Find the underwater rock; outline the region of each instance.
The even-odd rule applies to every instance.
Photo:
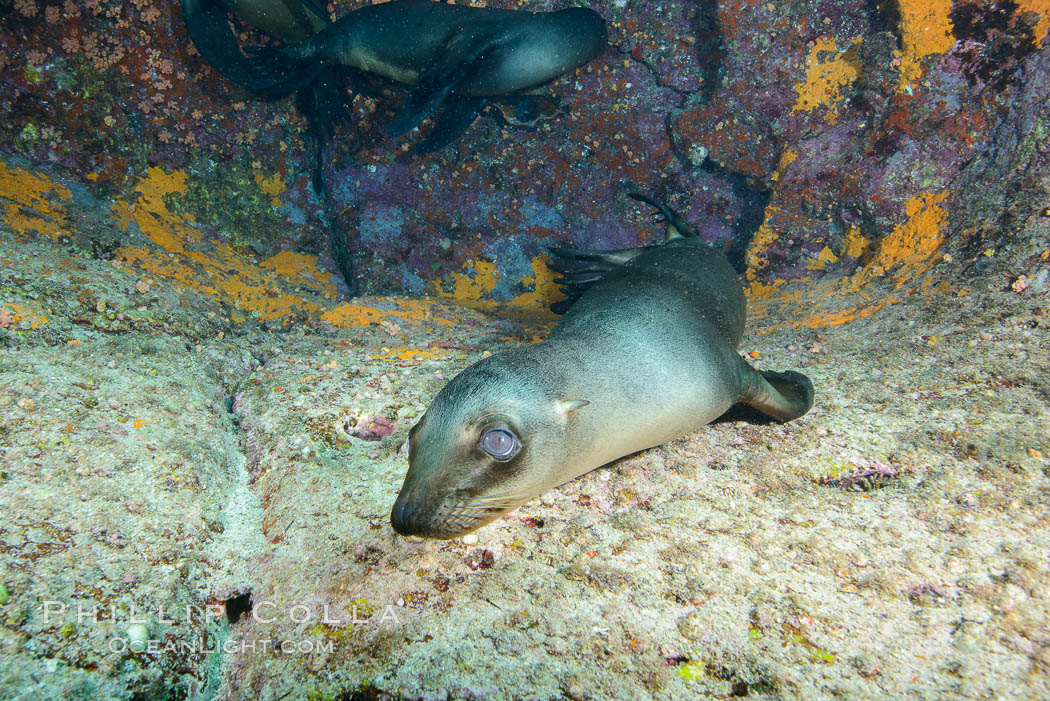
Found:
[[[395,426],[385,416],[361,416],[347,433],[363,440],[372,441],[380,440],[384,437],[391,435],[395,431]]]
[[[0,657],[0,698],[153,698],[588,697],[603,698],[968,696],[1048,696],[1050,406],[1046,387],[1050,74],[1045,2],[1017,2],[590,3],[609,22],[611,52],[558,85],[565,114],[528,132],[481,121],[450,152],[424,158],[388,148],[386,99],[357,98],[354,135],[337,131],[323,201],[310,193],[305,128],[289,104],[254,101],[194,56],[172,3],[16,0],[0,16]],[[387,518],[405,468],[400,441],[447,379],[484,355],[543,338],[550,319],[498,320],[452,302],[545,307],[553,281],[541,253],[551,242],[591,248],[632,247],[649,240],[647,211],[621,222],[611,203],[627,179],[670,200],[709,240],[738,246],[755,330],[742,344],[755,367],[802,367],[821,390],[818,405],[801,421],[781,426],[726,421],[576,479],[478,531],[475,542],[418,543],[394,535]],[[444,296],[346,299],[323,259],[331,226],[333,256],[355,261],[362,289],[429,290]],[[381,441],[341,440],[340,421],[350,414],[387,417],[395,430]],[[887,465],[897,473],[882,490],[837,490],[819,483]],[[121,649],[153,641],[174,651]]]

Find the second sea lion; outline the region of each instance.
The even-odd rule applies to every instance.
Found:
[[[392,526],[399,534],[451,539],[474,530],[548,490],[625,455],[664,443],[713,421],[735,404],[747,405],[781,422],[806,414],[813,404],[813,386],[800,372],[755,371],[736,351],[744,331],[745,299],[739,279],[723,254],[705,243],[669,208],[644,196],[631,195],[657,207],[669,222],[665,244],[614,251],[555,250],[554,270],[559,271],[570,300],[556,307],[566,314],[544,342],[495,354],[468,367],[440,391],[409,435],[409,469],[391,515]]]
[[[459,6],[428,0],[395,0],[359,8],[303,42],[274,49],[256,49],[257,78],[248,86],[273,98],[290,93],[327,66],[343,65],[412,86],[408,99],[395,118],[389,134],[400,136],[443,108],[425,151],[455,139],[493,99],[512,94],[528,101],[522,92],[543,84],[594,59],[606,46],[606,24],[599,14],[587,8],[572,8],[551,12],[531,12]],[[538,104],[527,111],[540,112],[544,109]]]

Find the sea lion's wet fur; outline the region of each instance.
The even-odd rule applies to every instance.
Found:
[[[552,12],[531,12],[470,7],[426,0],[395,0],[356,9],[307,41],[273,50],[257,50],[258,76],[249,87],[275,98],[288,93],[312,79],[325,65],[344,65],[413,87],[390,131],[392,135],[404,134],[447,103],[461,101],[459,113],[444,130],[462,130],[491,99],[536,87],[591,60],[606,47],[605,21],[592,9],[573,8]]]
[[[745,300],[739,280],[725,257],[698,238],[671,212],[670,240],[662,245],[611,252],[571,252],[562,254],[578,276],[582,268],[571,261],[591,259],[599,278],[588,284],[545,342],[496,354],[467,368],[443,388],[410,434],[409,473],[392,512],[392,523],[399,533],[445,538],[467,533],[553,487],[625,455],[658,445],[708,424],[736,403],[745,403],[778,420],[787,421],[804,414],[812,406],[813,390],[808,378],[796,372],[757,372],[736,351],[744,330]],[[511,425],[523,448],[513,460],[501,464],[477,447],[481,433],[495,421]]]

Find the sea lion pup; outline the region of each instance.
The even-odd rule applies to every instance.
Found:
[[[248,87],[274,98],[290,93],[326,66],[344,65],[413,87],[389,130],[392,137],[404,134],[444,106],[429,140],[421,150],[433,150],[456,139],[493,99],[509,96],[525,101],[530,98],[524,93],[582,65],[599,55],[606,46],[606,24],[599,14],[587,8],[571,8],[553,12],[531,12],[471,7],[427,0],[395,0],[355,10],[304,42],[276,49],[256,48],[257,77]],[[525,111],[542,112],[541,107]]]
[[[813,386],[800,372],[755,371],[737,352],[745,321],[745,299],[739,279],[722,253],[708,245],[668,207],[636,193],[633,198],[655,205],[669,223],[664,244],[614,251],[552,250],[569,298],[566,305],[551,305],[565,315],[544,342],[495,354],[468,367],[441,390],[408,436],[409,469],[391,515],[392,526],[399,534],[449,539],[473,531],[543,492],[616,459],[687,434],[719,417],[736,403],[743,403],[781,422],[803,416],[812,406]]]

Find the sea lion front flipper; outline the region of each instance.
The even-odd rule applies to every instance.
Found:
[[[467,27],[459,27],[447,41],[441,58],[433,68],[420,74],[405,103],[396,116],[388,132],[391,137],[403,135],[415,127],[436,110],[461,81],[470,78],[479,58],[497,42],[493,40],[484,40]]]
[[[814,391],[812,383],[808,377],[795,371],[757,371],[740,357],[741,369],[741,396],[739,401],[781,422],[791,421],[807,413],[813,405]]]
[[[554,280],[562,289],[567,298],[551,304],[549,308],[554,314],[564,314],[579,297],[592,285],[601,279],[610,271],[621,266],[652,247],[645,247],[611,250],[597,250],[575,249],[563,247],[547,247],[551,257],[547,267],[562,276]]]
[[[421,154],[431,153],[439,150],[458,139],[471,125],[489,102],[489,98],[473,98],[446,101],[444,108],[430,133],[416,145],[416,151]]]

